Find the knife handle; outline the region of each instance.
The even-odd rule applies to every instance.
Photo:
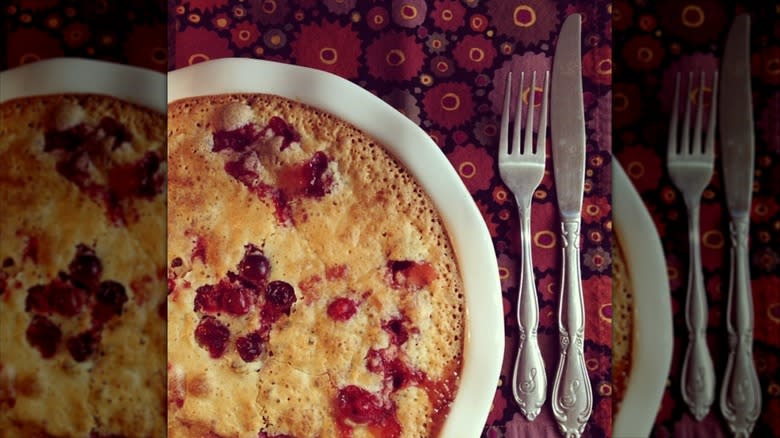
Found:
[[[749,269],[748,242],[749,216],[733,218],[730,225],[731,240],[732,244],[730,277],[727,312],[727,326],[730,350],[723,384],[721,389],[720,406],[724,417],[736,437],[749,437],[761,410],[761,388],[752,356],[753,330],[753,308]]]
[[[562,220],[562,244],[563,248],[562,279],[562,287],[559,302],[559,314],[558,321],[561,351],[552,394],[552,409],[559,426],[565,437],[575,438],[581,435],[592,412],[592,390],[584,358],[584,340],[585,316],[580,263],[579,243],[580,239],[580,222],[578,218]]]
[[[685,319],[688,332],[688,343],[685,353],[681,377],[681,390],[683,399],[688,406],[695,419],[699,422],[708,414],[714,399],[715,389],[715,377],[714,368],[706,337],[708,310],[706,293],[703,278],[700,248],[700,232],[699,225],[700,215],[699,200],[687,200],[688,210],[689,263],[687,291],[685,305]]]
[[[547,389],[547,380],[545,366],[538,343],[537,336],[539,313],[537,294],[533,270],[531,243],[531,207],[529,198],[527,205],[521,204],[522,200],[518,198],[521,227],[521,247],[522,251],[521,270],[517,308],[517,319],[519,330],[519,337],[518,350],[513,372],[512,383],[513,395],[523,414],[529,421],[533,421],[538,415],[546,399]]]

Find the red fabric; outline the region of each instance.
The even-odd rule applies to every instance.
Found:
[[[728,345],[725,320],[729,275],[728,218],[720,174],[721,162],[716,157],[715,174],[704,195],[701,211],[702,261],[709,308],[708,344],[714,359],[716,378],[716,400],[704,421],[696,422],[688,412],[680,391],[680,371],[687,342],[684,314],[688,264],[686,209],[680,194],[673,185],[666,170],[666,138],[674,87],[674,72],[692,69],[718,69],[726,36],[733,17],[740,12],[751,13],[751,44],[755,133],[755,175],[750,234],[750,257],[755,319],[754,356],[762,389],[762,413],[754,430],[753,436],[780,436],[780,370],[777,365],[780,351],[780,155],[780,73],[776,67],[780,55],[778,10],[772,2],[748,2],[701,0],[648,2],[642,3],[621,0],[614,3],[615,108],[613,114],[614,152],[641,193],[663,239],[672,290],[675,341],[673,361],[667,389],[653,435],[657,437],[718,437],[731,435],[719,409],[719,393],[728,355]]]

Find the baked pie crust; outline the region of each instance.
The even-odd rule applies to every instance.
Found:
[[[404,437],[436,436],[456,392],[462,359],[464,320],[463,285],[449,238],[435,207],[411,175],[374,140],[352,126],[317,109],[275,95],[237,94],[188,98],[170,103],[168,118],[169,170],[168,213],[168,436],[273,437],[369,436]]]

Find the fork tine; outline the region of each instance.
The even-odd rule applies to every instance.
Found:
[[[680,74],[679,71],[676,75],[675,86],[672,111],[670,119],[668,137],[668,147],[667,154],[671,155],[679,153],[678,146],[678,134],[679,106],[680,84]]]
[[[522,98],[524,87],[524,72],[521,72],[520,82],[517,95],[517,100],[512,141],[512,155],[516,157],[522,153],[521,136],[522,128],[521,118],[523,105],[522,104]]]
[[[539,125],[537,136],[536,154],[541,154],[542,159],[544,159],[546,151],[546,140],[547,118],[549,83],[549,71],[545,71],[544,87],[541,105]]]
[[[710,156],[714,156],[715,131],[717,106],[718,86],[718,72],[715,70],[713,78],[713,83],[711,95],[710,111],[709,118],[708,129],[705,142],[705,148],[704,153]]]
[[[690,154],[690,130],[691,108],[690,95],[692,91],[693,76],[693,72],[689,72],[687,91],[685,95],[685,103],[686,101],[685,109],[680,146],[681,153],[686,154]]]
[[[527,113],[525,129],[525,138],[523,144],[523,154],[529,154],[533,153],[533,125],[534,117],[533,117],[535,102],[535,94],[536,72],[534,71],[532,75],[532,81],[529,89],[528,98]]]
[[[699,154],[703,153],[702,146],[703,118],[703,98],[705,86],[705,80],[706,74],[702,70],[700,77],[699,86],[697,96],[697,103],[695,124],[692,141],[692,152],[695,154]]]
[[[499,144],[499,157],[505,154],[509,154],[508,129],[509,121],[510,99],[511,92],[512,72],[510,71],[507,75],[505,86],[505,90],[502,115],[501,120]]]

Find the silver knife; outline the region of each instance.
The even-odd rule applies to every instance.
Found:
[[[727,324],[730,351],[720,397],[720,407],[723,415],[736,437],[748,437],[761,411],[761,390],[752,355],[753,331],[754,323],[748,252],[748,236],[754,168],[754,129],[751,96],[751,80],[749,58],[750,18],[746,13],[737,17],[729,32],[722,61],[719,99],[722,106],[719,120],[721,144],[721,157],[727,207],[730,215],[731,263],[727,315]]]
[[[585,318],[580,262],[580,229],[584,184],[586,138],[585,133],[581,65],[581,15],[572,13],[565,21],[559,36],[553,62],[551,89],[551,121],[552,155],[557,198],[562,224],[563,261],[558,323],[561,350],[551,398],[553,412],[561,430],[566,437],[580,437],[592,412],[592,390],[584,358],[584,340]]]

